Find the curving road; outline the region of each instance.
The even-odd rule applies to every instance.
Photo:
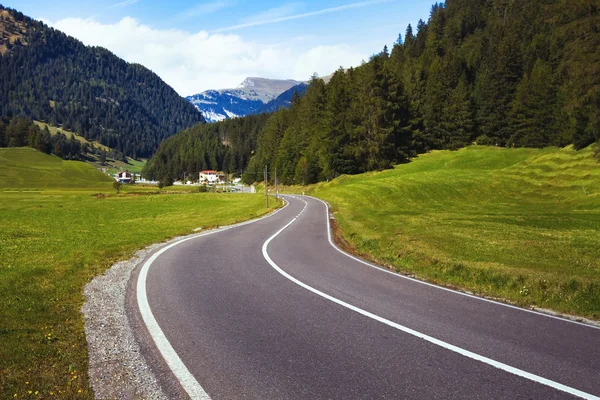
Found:
[[[255,399],[536,399],[600,398],[600,329],[473,297],[406,278],[369,265],[338,250],[330,242],[326,204],[306,196],[286,196],[287,206],[267,218],[228,229],[203,234],[163,249],[147,260],[131,286],[130,316],[136,326],[144,354],[149,359],[163,386],[171,398]]]

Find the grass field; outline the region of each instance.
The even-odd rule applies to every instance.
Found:
[[[31,189],[50,188],[110,188],[114,180],[101,172],[82,162],[74,161],[64,161],[59,158],[47,155],[32,149],[24,147],[25,148],[0,148],[0,188],[8,188],[12,189],[23,188]]]
[[[456,151],[441,151],[423,155],[408,164],[397,166],[394,170],[344,177],[312,187],[308,192],[329,202],[335,212],[341,236],[354,251],[406,274],[413,274],[423,279],[461,288],[488,296],[503,298],[524,306],[532,305],[600,320],[600,165],[591,148],[578,151],[571,149],[509,149],[475,146]]]
[[[263,197],[256,195],[200,193],[174,194],[152,194],[157,188],[140,189],[125,185],[125,194],[115,195],[111,181],[105,183],[103,175],[84,163],[64,162],[39,153],[40,159],[32,162],[34,155],[20,149],[0,149],[0,279],[0,398],[41,398],[88,399],[93,397],[87,382],[87,347],[80,310],[84,300],[82,292],[85,284],[118,260],[131,257],[137,249],[179,235],[192,233],[193,229],[228,224],[257,217],[267,212]],[[61,188],[65,174],[78,170],[82,188]],[[33,191],[26,185],[39,180],[46,182],[46,189]],[[15,161],[20,158],[24,161],[20,164]],[[13,182],[19,183],[18,190]]]

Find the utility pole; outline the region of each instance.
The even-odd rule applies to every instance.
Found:
[[[266,201],[266,205],[267,209],[269,207],[268,202],[268,172],[267,167],[265,164],[264,174],[265,190]]]
[[[277,173],[277,169],[275,167],[274,173],[275,189],[275,193],[276,201],[278,198],[278,190]]]

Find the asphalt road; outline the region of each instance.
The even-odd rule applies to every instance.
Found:
[[[147,260],[132,292],[137,296],[131,311],[133,321],[138,321],[142,348],[170,396],[222,399],[535,399],[600,398],[600,329],[487,301],[401,277],[369,265],[345,255],[329,244],[326,206],[315,198],[287,197],[289,205],[265,219],[182,242]]]

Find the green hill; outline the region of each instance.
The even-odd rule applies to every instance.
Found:
[[[0,148],[0,188],[99,188],[109,188],[113,179],[85,163],[76,161],[65,161],[30,148]]]
[[[180,131],[203,121],[201,114],[194,106],[180,96],[157,75],[142,65],[127,63],[104,48],[85,46],[79,41],[38,21],[32,19],[15,10],[5,8],[0,4],[0,116],[24,116],[72,131],[91,141],[97,141],[132,158],[147,157],[153,154],[162,140]]]
[[[400,165],[389,171],[342,177],[333,181],[316,185],[311,192],[332,204],[344,240],[358,252],[405,273],[414,274],[426,279],[496,297],[507,298],[521,305],[535,305],[592,317],[600,319],[600,211],[600,165],[591,146],[578,152],[570,148],[520,149],[475,146],[456,151],[437,151],[422,155],[409,164]]]
[[[136,160],[126,156],[127,163],[114,157],[110,158],[111,153],[115,150],[96,141],[91,142],[81,136],[67,130],[55,127],[52,126],[40,121],[32,121],[41,129],[47,127],[51,135],[64,134],[67,138],[77,140],[82,144],[86,144],[89,146],[93,146],[97,149],[103,150],[108,153],[105,163],[102,165],[99,155],[90,153],[85,154],[85,161],[96,169],[105,168],[107,173],[114,174],[120,171],[127,170],[132,173],[140,173],[146,163],[146,160]]]

